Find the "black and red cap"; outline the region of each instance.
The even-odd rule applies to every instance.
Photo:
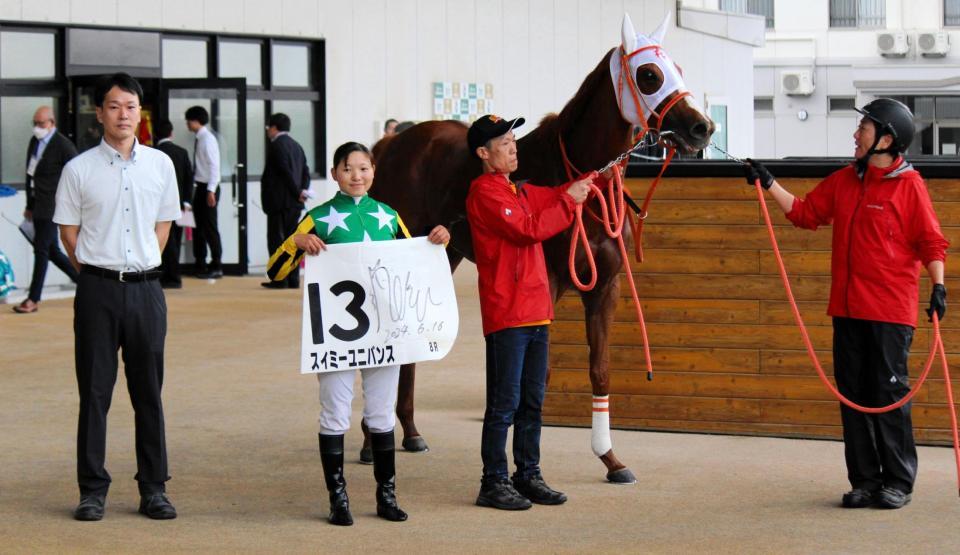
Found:
[[[467,134],[468,145],[471,153],[476,156],[476,149],[484,145],[490,140],[501,136],[507,133],[513,129],[519,127],[525,123],[525,119],[522,116],[511,120],[504,119],[496,115],[488,114],[481,117],[474,121],[470,127]]]

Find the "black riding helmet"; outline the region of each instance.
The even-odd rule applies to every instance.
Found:
[[[889,153],[895,156],[906,151],[912,142],[915,131],[913,114],[908,107],[899,101],[887,98],[879,98],[867,104],[862,108],[855,108],[855,110],[874,122],[876,126],[876,134],[874,143],[864,158],[868,158],[874,153]],[[883,135],[891,135],[893,140],[890,147],[882,150],[876,150],[876,146]]]

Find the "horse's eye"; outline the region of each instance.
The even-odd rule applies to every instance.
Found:
[[[652,80],[656,79],[656,76],[653,72],[649,70],[645,70],[642,75],[643,80]]]

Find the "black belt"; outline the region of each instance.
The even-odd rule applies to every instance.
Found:
[[[161,275],[161,271],[157,269],[152,269],[139,272],[121,272],[88,265],[82,265],[82,272],[104,278],[122,282],[141,282],[158,279]]]

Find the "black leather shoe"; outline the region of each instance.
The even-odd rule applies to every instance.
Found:
[[[204,273],[199,273],[195,276],[200,279],[219,279],[223,277],[223,273],[222,269],[211,269]]]
[[[260,286],[269,289],[286,289],[287,287],[284,282],[269,281],[267,282],[260,282]]]
[[[514,475],[512,482],[514,487],[517,492],[534,503],[545,505],[559,505],[565,503],[567,499],[566,495],[550,488],[544,481],[539,473],[525,480]]]
[[[141,495],[141,500],[138,512],[154,520],[163,520],[174,519],[178,516],[174,507],[164,492],[159,492],[155,493]]]
[[[360,451],[359,458],[359,464],[372,465],[373,463],[373,456],[371,447],[362,447]]]
[[[872,506],[876,499],[876,492],[874,491],[858,488],[853,489],[842,496],[842,507],[847,508],[863,508]]]
[[[889,509],[898,509],[910,503],[912,497],[910,493],[903,492],[893,487],[883,487],[876,497],[877,505],[882,508]]]
[[[526,510],[532,507],[532,503],[525,497],[519,494],[509,481],[504,480],[488,483],[482,483],[478,497],[476,501],[476,505],[484,507],[490,507],[505,510]]]
[[[105,501],[105,496],[101,495],[82,495],[80,502],[74,512],[74,519],[80,521],[99,521],[104,517]]]

